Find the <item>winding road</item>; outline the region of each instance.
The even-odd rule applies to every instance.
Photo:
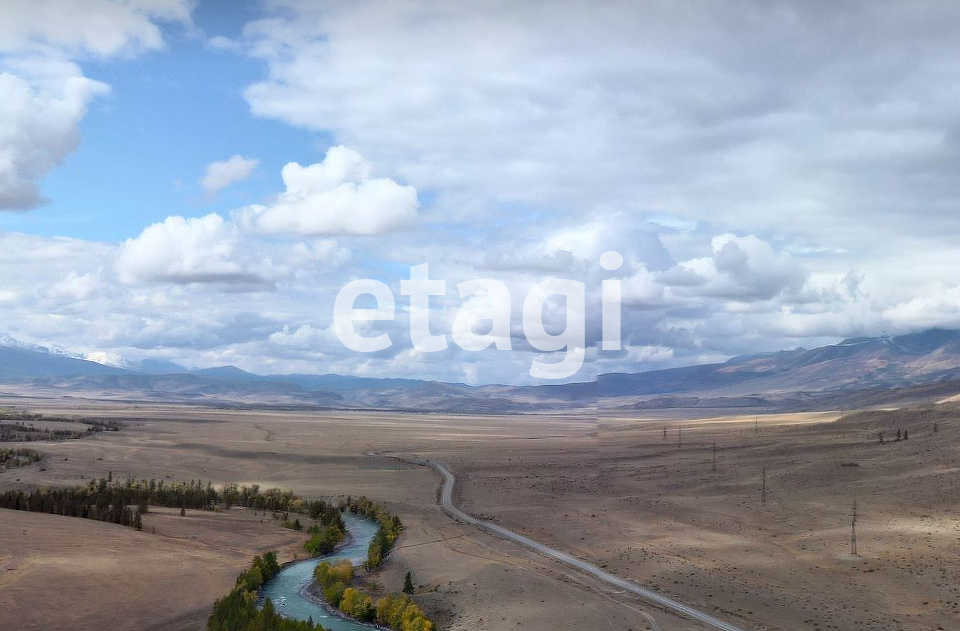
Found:
[[[700,622],[711,628],[723,631],[746,631],[741,628],[630,581],[612,574],[595,565],[537,542],[523,535],[514,532],[491,522],[479,519],[465,512],[456,506],[453,498],[456,478],[452,472],[443,465],[433,461],[414,458],[400,458],[410,463],[431,467],[441,474],[444,480],[441,496],[441,506],[446,513],[458,521],[475,526],[493,535],[507,539],[553,559],[563,564],[584,572],[604,582],[636,595],[650,602]]]

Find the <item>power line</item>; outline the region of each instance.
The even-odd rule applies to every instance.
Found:
[[[766,468],[764,467],[762,471],[762,483],[761,500],[761,504],[765,506],[767,502],[767,496],[766,473]]]
[[[854,500],[851,525],[851,556],[859,556],[857,546],[856,525],[858,517],[857,502],[858,501]]]

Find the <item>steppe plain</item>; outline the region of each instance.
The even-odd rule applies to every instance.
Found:
[[[955,403],[911,410],[846,413],[699,416],[599,409],[559,414],[495,416],[271,410],[233,410],[194,406],[10,398],[0,404],[48,414],[119,418],[129,423],[123,430],[74,441],[30,444],[46,456],[39,465],[0,472],[0,489],[80,484],[92,477],[194,479],[280,487],[310,497],[364,494],[385,502],[408,526],[388,564],[372,581],[397,590],[407,569],[413,572],[419,600],[446,629],[476,631],[586,629],[687,631],[702,627],[602,585],[574,571],[448,518],[436,504],[440,479],[431,469],[398,463],[391,455],[415,455],[443,462],[458,475],[458,499],[463,508],[751,630],[957,630],[960,623],[960,410]],[[82,520],[0,510],[0,629],[202,630],[212,601],[228,591],[253,554],[277,548],[283,561],[301,555],[302,536],[241,508],[217,514],[156,509],[147,516],[144,532]],[[856,499],[859,557],[850,553],[850,517]],[[897,429],[909,431],[909,440],[894,441]],[[761,499],[766,469],[766,504]]]

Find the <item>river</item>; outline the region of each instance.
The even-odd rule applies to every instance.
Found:
[[[330,555],[297,562],[288,565],[262,587],[261,596],[272,600],[277,611],[286,617],[302,620],[311,618],[329,631],[371,631],[371,626],[352,621],[329,613],[324,606],[306,592],[313,579],[313,573],[316,566],[323,561],[335,562],[344,559],[350,560],[354,565],[358,565],[366,559],[369,545],[378,529],[378,523],[347,513],[342,514],[350,539],[349,543]]]

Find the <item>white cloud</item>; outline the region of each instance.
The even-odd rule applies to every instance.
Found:
[[[55,298],[66,298],[74,300],[85,300],[95,293],[102,283],[97,273],[88,273],[80,274],[72,270],[61,280],[51,285],[47,292],[48,296]]]
[[[960,286],[945,286],[940,283],[924,288],[923,294],[889,307],[883,311],[883,318],[892,323],[900,332],[914,330],[918,327],[931,327],[936,326],[956,328],[960,326]]]
[[[337,342],[336,334],[329,328],[325,329],[320,329],[308,324],[304,324],[291,331],[290,326],[285,326],[282,330],[271,334],[268,339],[271,344],[294,349],[318,352]]]
[[[75,54],[85,53],[103,56],[157,49],[163,45],[163,35],[156,21],[189,23],[194,1],[188,0],[3,0],[3,18],[0,22],[0,51],[15,51],[50,46]]]
[[[960,184],[953,175],[960,163],[956,101],[960,67],[955,62],[955,33],[960,26],[960,7],[926,1],[920,10],[902,2],[842,3],[746,3],[731,0],[700,4],[693,10],[671,3],[583,2],[516,3],[488,0],[473,3],[389,2],[316,3],[275,0],[265,19],[249,24],[242,39],[249,54],[266,62],[268,72],[244,92],[254,113],[330,134],[421,190],[439,191],[437,211],[444,221],[509,219],[519,208],[592,217],[621,211],[640,221],[645,213],[674,217],[674,225],[714,223],[713,230],[803,239],[827,251],[865,255],[881,237],[921,236],[946,244],[959,227]],[[851,24],[857,24],[857,47],[850,47]]]
[[[217,284],[262,287],[270,284],[261,261],[251,256],[251,251],[240,247],[240,235],[235,225],[215,213],[200,218],[168,217],[165,221],[148,226],[137,238],[126,240],[119,248],[116,265],[120,281],[127,283],[150,282],[166,282],[180,284]]]
[[[356,152],[340,145],[329,149],[323,162],[307,166],[289,163],[283,167],[282,176],[286,189],[273,204],[250,206],[239,214],[239,222],[245,229],[270,234],[323,235],[341,234],[364,235],[381,234],[410,226],[416,221],[418,204],[416,188],[401,185],[390,179],[371,177],[372,166]]]
[[[66,77],[57,85],[36,86],[15,74],[0,73],[0,137],[0,209],[24,209],[34,207],[42,201],[35,183],[74,150],[80,139],[78,125],[85,115],[90,101],[97,95],[107,91],[106,85],[80,76]]]
[[[212,49],[220,51],[235,51],[240,49],[239,43],[227,37],[220,35],[209,38],[206,43]]]
[[[94,96],[108,92],[106,84],[86,78],[73,60],[90,56],[106,57],[119,54],[130,54],[161,47],[164,39],[156,21],[173,21],[188,24],[193,3],[188,0],[135,0],[119,2],[108,0],[4,0],[0,22],[0,142],[0,210],[32,208],[43,202],[36,183],[74,150],[80,140],[79,126]]]
[[[713,238],[711,242],[712,256],[684,261],[679,264],[677,269],[664,273],[661,278],[662,282],[675,285],[681,294],[702,297],[715,297],[736,300],[768,300],[784,292],[796,294],[802,290],[809,273],[785,251],[776,252],[770,244],[753,235],[739,237],[730,233]]]
[[[622,279],[622,304],[644,307],[658,306],[662,304],[664,299],[664,286],[658,281],[657,276],[641,266],[629,276]]]
[[[238,154],[224,161],[216,161],[207,166],[201,182],[202,187],[209,193],[213,194],[232,184],[244,181],[250,177],[259,164],[258,159],[246,158]]]

